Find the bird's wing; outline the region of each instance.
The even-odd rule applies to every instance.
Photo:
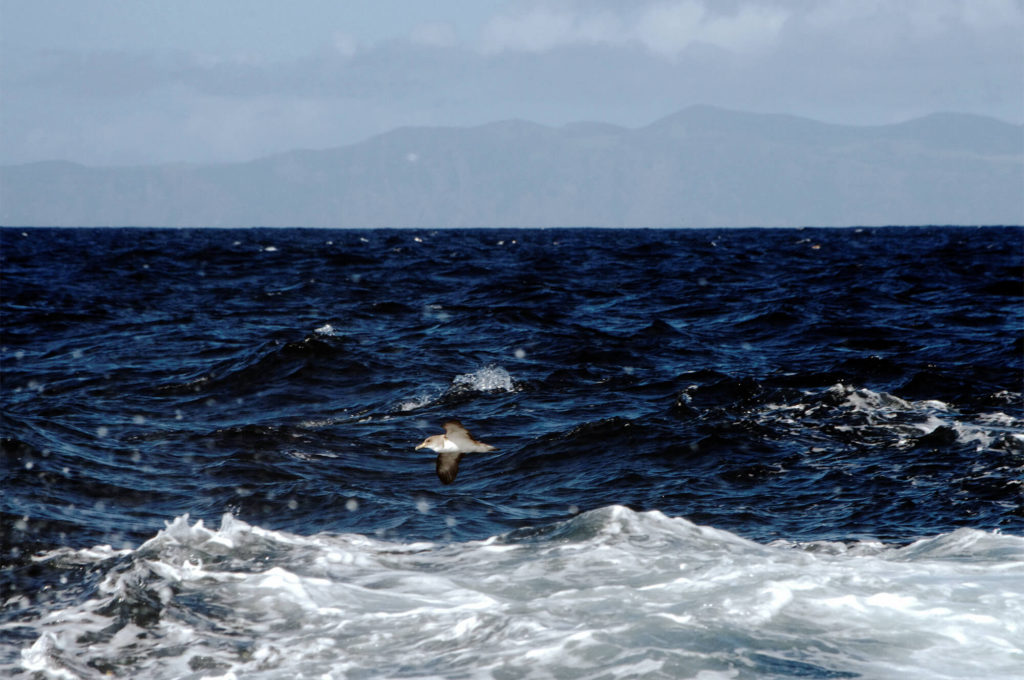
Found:
[[[456,420],[444,422],[444,427],[447,439],[461,450],[468,452],[483,452],[495,450],[493,446],[476,441],[472,436],[460,422]]]
[[[471,438],[471,436],[463,425],[457,420],[451,420],[445,422],[443,425],[445,433],[449,438],[463,436],[461,437]]]
[[[438,454],[436,461],[436,471],[439,478],[444,485],[451,484],[455,479],[458,472],[459,463],[463,455],[462,453],[443,452]]]

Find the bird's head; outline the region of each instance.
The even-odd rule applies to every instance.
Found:
[[[415,450],[419,450],[425,448],[433,449],[436,452],[440,452],[444,446],[443,439],[444,435],[434,435],[427,438],[420,444],[415,447]]]

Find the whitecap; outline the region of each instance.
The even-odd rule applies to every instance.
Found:
[[[409,412],[423,408],[435,402],[440,395],[438,392],[424,392],[424,393],[398,403],[396,409],[398,412]]]
[[[760,407],[753,415],[763,422],[779,422],[796,426],[805,426],[810,418],[824,416],[832,430],[840,432],[857,432],[865,441],[872,436],[890,438],[897,447],[915,446],[921,438],[936,432],[943,428],[949,431],[959,444],[973,444],[978,451],[990,449],[999,436],[1013,437],[1024,422],[999,414],[963,414],[950,404],[939,400],[929,399],[917,401],[907,400],[893,394],[855,387],[839,383],[823,391],[807,391],[799,402],[790,404],[773,402]]]
[[[197,668],[243,677],[292,678],[338,674],[415,677],[493,675],[588,676],[708,677],[740,668],[742,677],[773,676],[783,667],[822,677],[923,678],[975,677],[1018,678],[1024,617],[1024,538],[964,529],[901,546],[817,542],[812,546],[779,541],[766,545],[681,518],[610,505],[543,527],[462,543],[396,543],[353,534],[298,535],[264,529],[225,514],[217,531],[181,516],[133,552],[74,551],[73,579],[99,569],[104,585],[88,598],[58,598],[52,610],[24,617],[17,624],[38,634],[22,651],[20,667],[55,677],[89,676],[99,663],[119,676],[198,677]]]
[[[512,378],[508,371],[500,366],[488,366],[471,373],[457,375],[452,382],[452,387],[456,389],[483,392],[513,392],[515,389]]]

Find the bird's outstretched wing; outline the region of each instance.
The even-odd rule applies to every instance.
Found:
[[[436,471],[439,478],[444,485],[451,484],[456,478],[458,471],[459,463],[463,455],[463,453],[443,452],[438,454],[436,461]]]
[[[472,436],[460,422],[456,420],[452,420],[444,423],[445,432],[447,439],[457,446],[459,450],[466,452],[485,452],[495,450],[495,447],[475,440]]]

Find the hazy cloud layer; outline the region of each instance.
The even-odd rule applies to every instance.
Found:
[[[572,45],[641,46],[660,56],[673,58],[694,44],[705,44],[739,52],[755,52],[775,45],[789,13],[780,7],[749,2],[732,6],[697,0],[677,0],[670,2],[659,2],[628,4],[618,3],[602,7],[584,3],[543,3],[513,14],[495,16],[484,28],[480,46],[486,52],[517,50],[536,52]]]
[[[169,3],[139,1],[120,15],[114,2],[91,6],[94,23],[76,28],[53,1],[46,17],[4,0],[0,11],[0,164],[60,158],[95,164],[239,160],[295,148],[322,148],[354,142],[403,125],[465,125],[517,117],[552,124],[589,119],[636,127],[691,104],[702,103],[761,112],[784,112],[843,123],[888,123],[936,111],[972,112],[1016,122],[1024,121],[1024,3],[1019,0],[731,0],[653,0],[625,3],[602,0],[543,0],[524,2],[383,3],[380,17],[356,16],[346,3],[312,2],[288,13],[275,2]],[[158,32],[162,20],[177,34],[153,33],[148,42],[139,38],[141,31]],[[371,31],[375,21],[402,26],[398,32]],[[108,38],[89,42],[90,30]],[[253,34],[249,44],[237,23]],[[119,34],[109,24],[124,21]],[[225,7],[221,16],[207,8]]]

